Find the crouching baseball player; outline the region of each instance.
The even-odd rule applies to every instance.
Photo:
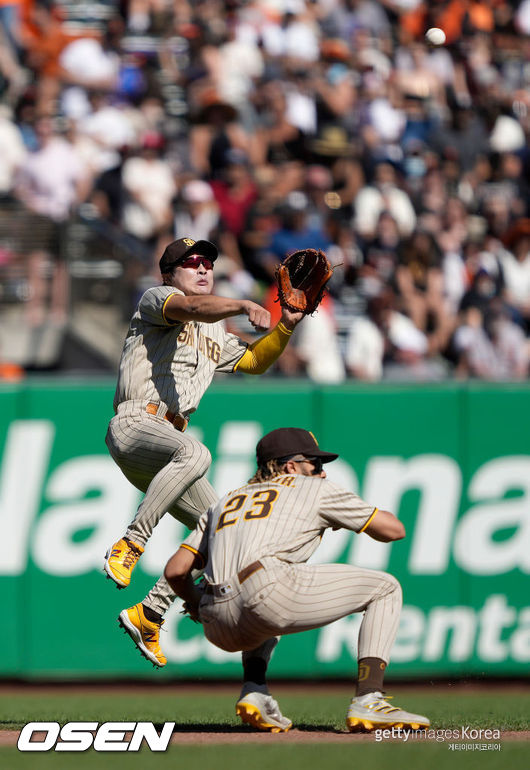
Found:
[[[165,576],[175,592],[184,599],[187,612],[202,623],[207,639],[225,651],[243,651],[243,687],[235,710],[243,722],[271,732],[288,731],[292,725],[267,690],[266,669],[279,636],[321,627],[353,612],[364,612],[359,634],[357,691],[349,706],[346,719],[349,731],[372,730],[380,727],[401,726],[416,729],[429,727],[428,718],[408,712],[386,701],[382,682],[399,622],[402,598],[399,582],[389,574],[342,564],[306,565],[326,528],[345,528],[387,543],[405,537],[404,527],[392,513],[378,509],[327,480],[321,464],[337,459],[337,454],[321,451],[312,433],[296,428],[280,428],[265,435],[257,445],[257,472],[248,484],[228,494],[203,514],[197,526],[167,563]],[[201,589],[193,583],[190,572],[203,566],[206,585]]]

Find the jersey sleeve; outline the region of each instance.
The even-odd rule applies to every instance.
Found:
[[[180,321],[176,321],[166,318],[165,313],[165,307],[169,299],[176,294],[184,296],[182,292],[174,287],[170,286],[157,286],[149,289],[142,295],[138,308],[138,312],[143,321],[156,326],[173,326],[183,323]]]
[[[202,562],[202,568],[206,565],[208,558],[208,524],[210,511],[208,510],[202,514],[200,519],[195,528],[182,543],[181,546],[199,556]]]
[[[319,514],[325,526],[329,527],[350,529],[355,532],[361,532],[369,522],[377,510],[375,506],[369,504],[357,495],[347,491],[328,481],[324,481],[324,486],[319,507]]]
[[[219,361],[216,367],[216,371],[228,373],[232,373],[236,365],[240,360],[248,348],[248,344],[235,335],[227,332],[223,330],[224,336],[223,345]]]

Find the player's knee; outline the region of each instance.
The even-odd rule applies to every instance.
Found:
[[[401,585],[397,579],[393,576],[389,574],[386,575],[387,581],[387,588],[388,594],[392,594],[397,601],[402,602],[402,590]]]
[[[397,600],[401,601],[402,597],[402,590],[401,585],[397,579],[391,574],[384,572],[379,573],[381,581],[380,595],[385,596],[393,595]]]
[[[201,476],[205,474],[212,462],[212,457],[210,452],[207,447],[201,444],[198,444],[198,450],[194,459],[195,461],[197,470],[200,471],[199,475]]]
[[[206,473],[212,462],[212,457],[210,451],[201,443],[195,440],[189,440],[184,447],[182,447],[173,455],[173,460],[188,470],[192,469],[197,479],[201,477]]]

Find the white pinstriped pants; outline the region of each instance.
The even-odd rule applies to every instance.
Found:
[[[352,613],[364,612],[359,634],[357,658],[376,657],[388,662],[391,648],[397,632],[402,602],[402,594],[399,582],[389,574],[342,564],[315,565],[287,563],[271,557],[259,559],[266,567],[254,573],[240,585],[236,576],[227,581],[232,591],[224,595],[203,595],[199,608],[199,615],[206,636],[213,643],[227,651],[252,650],[260,656],[259,648],[271,637],[299,632],[321,627]]]
[[[165,418],[146,413],[144,402],[130,401],[119,406],[117,415],[110,422],[105,442],[111,455],[129,481],[145,495],[125,535],[138,544],[144,546],[163,515],[168,512],[192,530],[201,514],[218,500],[212,486],[204,477],[211,463],[211,455],[206,447],[190,435],[177,431]],[[144,604],[163,614],[174,600],[174,595],[164,577],[161,577],[145,599]]]

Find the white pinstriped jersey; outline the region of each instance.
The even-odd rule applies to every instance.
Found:
[[[178,412],[186,415],[195,411],[215,372],[231,372],[246,350],[248,345],[234,335],[226,332],[223,322],[210,323],[194,322],[174,322],[164,317],[164,305],[173,294],[184,294],[172,286],[158,286],[149,289],[143,294],[131,320],[120,361],[118,381],[114,401],[115,412],[120,403],[132,400],[159,402],[165,403],[169,411]]]
[[[377,510],[355,494],[346,491],[327,480],[316,476],[283,475],[266,482],[246,485],[224,496],[218,503],[203,514],[196,528],[183,543],[183,547],[199,554],[206,565],[205,576],[209,582],[220,584],[254,561],[267,556],[272,556],[290,563],[305,563],[316,549],[326,528],[344,528],[357,532],[362,531]]]

